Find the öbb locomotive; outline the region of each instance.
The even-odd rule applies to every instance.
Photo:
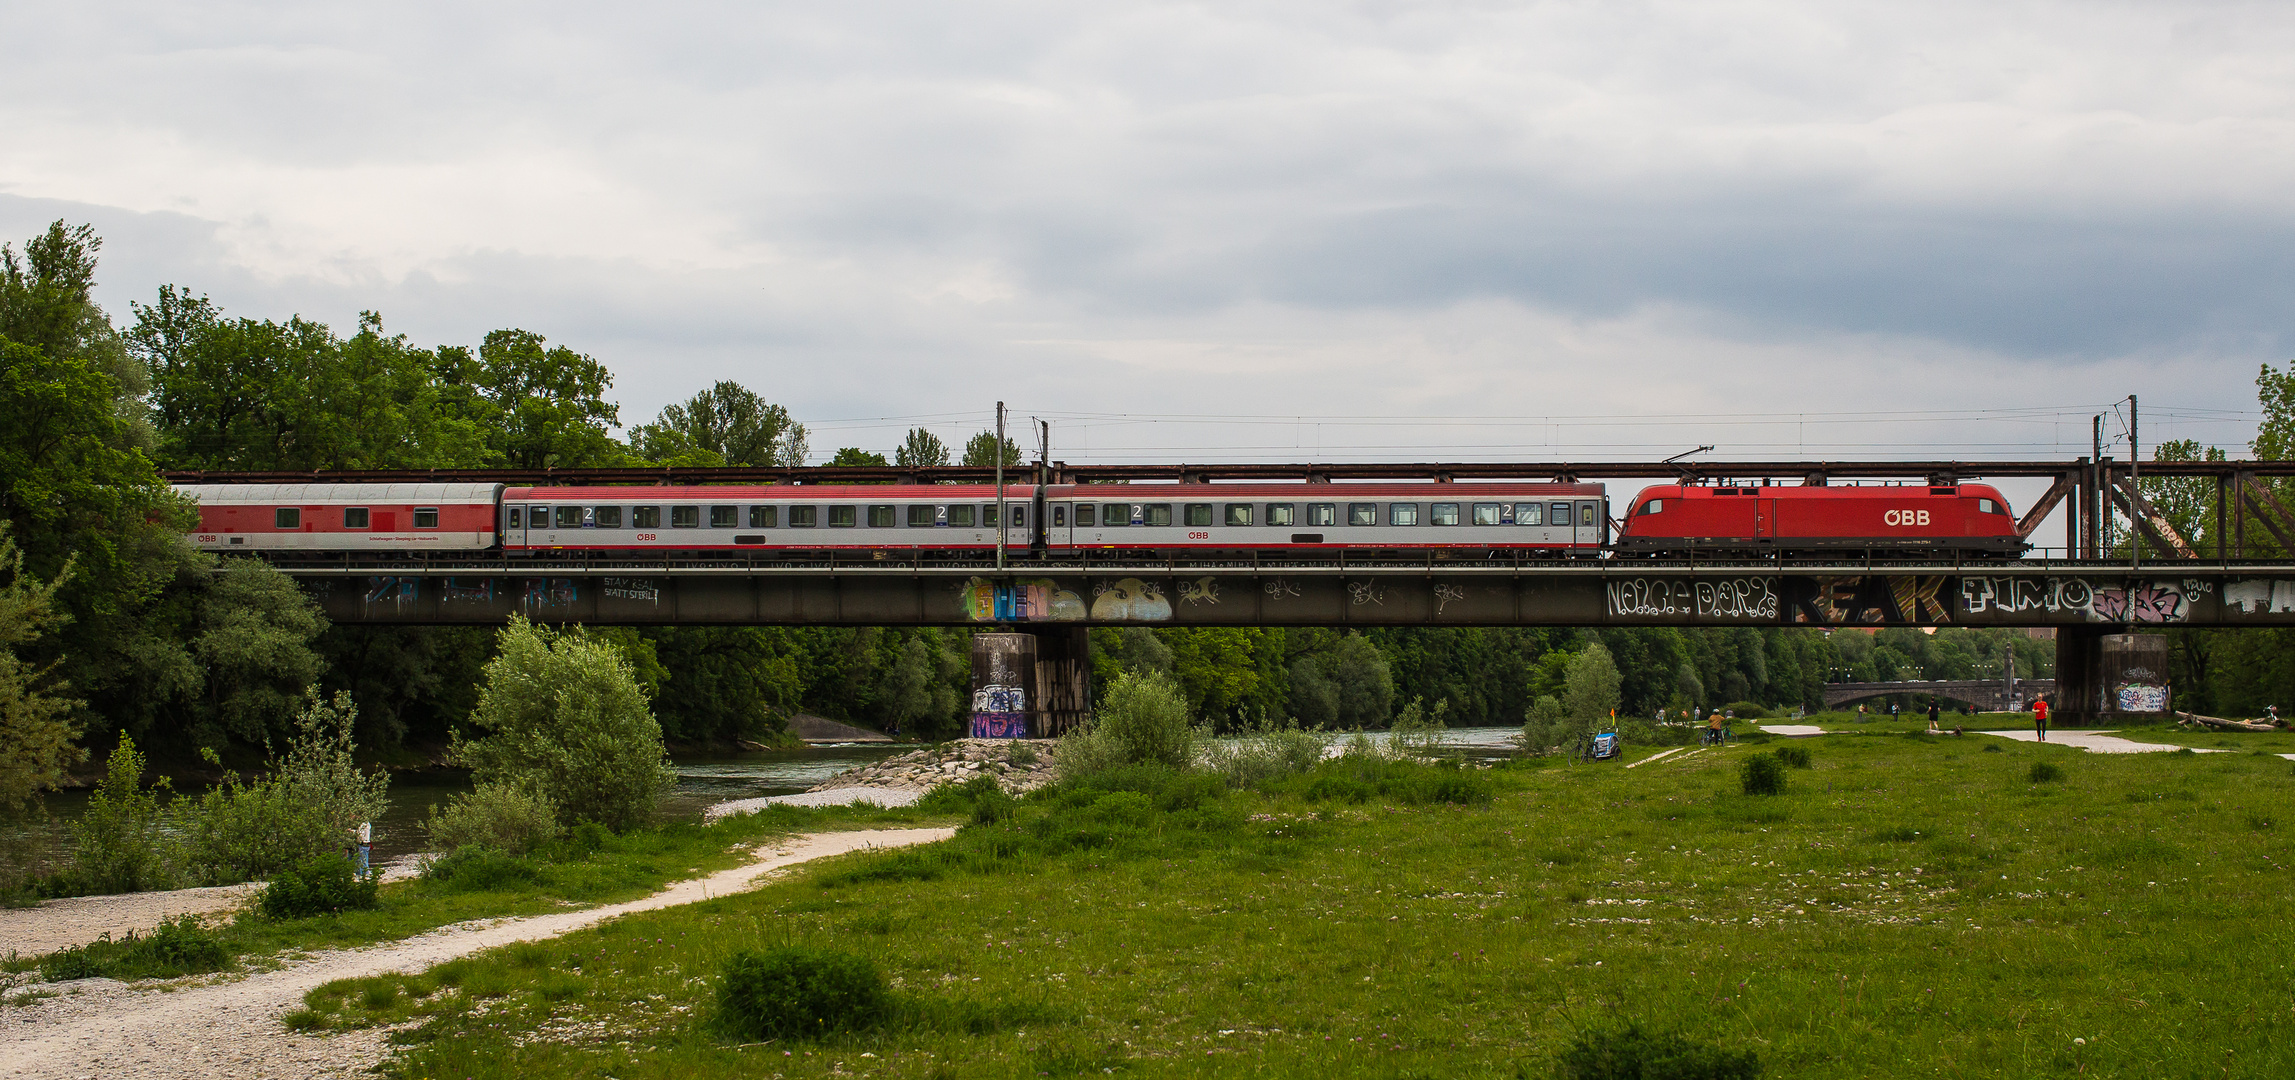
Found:
[[[2005,500],[1989,485],[1720,486],[1681,484],[1645,487],[1614,521],[1603,484],[1454,483],[1007,485],[1002,503],[1008,548],[1056,553],[1315,552],[1433,553],[1455,558],[1727,556],[1837,554],[2018,556],[2026,546]],[[997,546],[998,497],[987,485],[815,485],[612,487],[522,487],[493,484],[179,485],[201,507],[194,545],[211,551],[406,554],[503,553],[628,555],[710,552],[984,554]]]

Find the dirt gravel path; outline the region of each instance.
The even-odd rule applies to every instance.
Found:
[[[552,937],[625,914],[668,907],[744,890],[774,870],[833,855],[938,841],[953,835],[954,829],[930,828],[802,835],[772,846],[748,865],[676,884],[637,901],[557,914],[456,924],[401,941],[363,948],[315,953],[271,972],[136,986],[100,979],[39,986],[58,995],[0,1009],[0,1076],[30,1080],[227,1078],[247,1080],[348,1076],[371,1068],[384,1054],[382,1031],[305,1035],[288,1032],[278,1018],[300,1006],[304,992],[330,981],[393,972],[415,972],[460,956],[511,943]]]
[[[48,901],[30,908],[0,909],[0,955],[36,956],[87,943],[107,933],[118,939],[130,931],[148,932],[164,921],[185,914],[208,915],[236,911],[261,884],[250,883],[228,886],[68,898]]]

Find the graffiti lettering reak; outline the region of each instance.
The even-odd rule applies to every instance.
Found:
[[[1612,581],[1605,584],[1608,612],[1614,616],[1646,616],[1691,615],[1707,618],[1738,619],[1775,619],[1780,612],[1780,598],[1775,579],[1760,576],[1707,581],[1637,578]]]

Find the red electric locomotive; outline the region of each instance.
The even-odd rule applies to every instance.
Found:
[[[1626,555],[1671,555],[1695,552],[1730,555],[1873,553],[1930,556],[1946,552],[2013,559],[2027,548],[2006,502],[1996,488],[1981,483],[1931,486],[1871,485],[1837,486],[1652,486],[1639,493],[1622,525],[1616,549]]]

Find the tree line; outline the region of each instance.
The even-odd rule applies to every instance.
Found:
[[[442,745],[468,723],[497,635],[486,629],[331,626],[293,583],[259,562],[196,553],[183,540],[196,514],[161,478],[170,469],[254,470],[651,465],[791,465],[817,461],[801,419],[753,388],[722,381],[624,430],[605,363],[526,328],[496,329],[474,344],[415,344],[363,311],[346,334],[298,313],[282,320],[232,314],[190,288],[168,285],[117,322],[91,299],[102,241],[90,227],[57,223],[21,245],[0,245],[0,769],[0,803],[16,805],[125,731],[162,756],[284,738],[314,689],[351,694],[367,752]],[[1826,680],[1991,676],[2009,649],[2026,677],[2050,673],[2049,644],[2001,630],[1834,632],[1795,628],[1423,629],[1130,628],[1092,630],[1096,680],[1106,687],[1123,673],[1168,673],[1199,718],[1224,725],[1290,717],[1314,726],[1381,727],[1409,701],[1446,702],[1450,724],[1513,725],[1562,688],[1572,659],[1597,642],[1615,658],[1624,712],[1743,703],[1813,707]],[[969,630],[946,628],[669,627],[586,631],[627,657],[673,745],[773,737],[797,709],[929,738],[961,731],[969,706]],[[2277,698],[2295,676],[2281,631],[2185,632],[2178,639],[2185,691],[2228,710]],[[887,454],[848,446],[824,457],[839,465],[1018,464],[1018,447],[984,430],[958,449],[919,427]],[[2261,377],[2267,416],[2256,450],[2280,453],[2295,427],[2295,366]],[[2145,482],[2188,535],[2207,537],[2205,515],[2172,481]]]

